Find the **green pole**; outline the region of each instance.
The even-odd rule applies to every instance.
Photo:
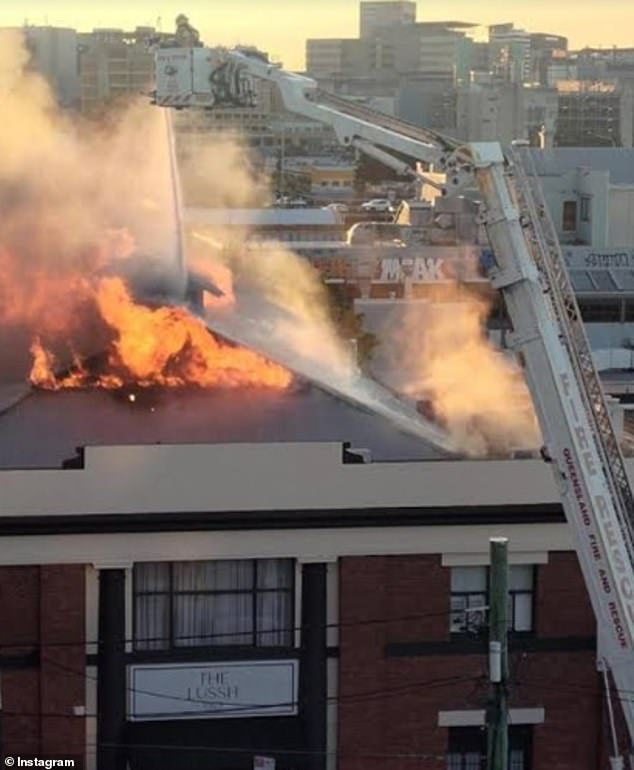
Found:
[[[489,599],[489,671],[492,688],[492,699],[487,712],[487,770],[507,770],[508,760],[508,705],[507,701],[508,659],[507,641],[508,631],[508,540],[504,538],[491,538],[490,543],[490,558],[491,562]]]

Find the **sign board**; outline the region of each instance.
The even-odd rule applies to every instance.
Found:
[[[295,715],[298,710],[298,660],[276,660],[272,661],[235,661],[223,663],[133,665],[128,668],[129,688],[129,718],[133,720],[150,720],[249,717]]]
[[[481,265],[481,248],[453,247],[426,247],[414,250],[389,249],[389,256],[377,257],[375,248],[371,250],[371,257],[363,257],[364,252],[369,250],[342,247],[340,251],[333,250],[332,254],[315,254],[305,251],[312,264],[326,280],[341,279],[351,281],[361,278],[369,278],[374,283],[401,283],[407,278],[418,283],[427,283],[453,280],[473,282],[486,280]],[[408,253],[399,254],[400,250]]]
[[[567,267],[574,269],[599,269],[603,270],[610,269],[634,269],[634,249],[626,248],[604,248],[582,247],[564,247],[562,248]]]
[[[258,756],[254,756],[253,770],[275,770],[276,766],[276,762],[275,758],[270,757]]]
[[[388,257],[381,259],[377,273],[374,277],[375,281],[386,283],[399,283],[407,278],[416,283],[429,283],[454,280],[463,281],[483,281],[484,277],[480,265],[480,249],[450,248],[433,247],[424,249],[420,256],[405,255]]]

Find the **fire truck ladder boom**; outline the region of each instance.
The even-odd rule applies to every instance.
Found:
[[[557,237],[537,177],[531,153],[515,145],[506,155],[498,143],[473,143],[465,145],[318,89],[314,80],[286,72],[258,58],[223,49],[180,49],[157,50],[157,79],[156,104],[168,106],[220,107],[227,104],[246,106],[254,92],[249,84],[251,78],[262,78],[278,85],[286,109],[330,126],[343,146],[353,146],[425,181],[422,165],[445,174],[444,194],[451,194],[475,178],[482,201],[482,217],[492,250],[486,269],[492,284],[501,291],[513,328],[511,343],[522,363],[544,439],[543,455],[551,464],[597,622],[599,662],[608,666],[615,681],[629,733],[630,751],[634,744],[634,499],[622,454],[611,423],[606,402]],[[177,63],[185,60],[184,81],[174,84],[161,79],[161,72],[177,72]],[[415,172],[403,157],[418,163]]]
[[[473,145],[478,182],[486,205],[486,226],[495,257],[488,276],[502,292],[513,327],[512,343],[523,364],[545,443],[546,456],[550,459],[597,622],[600,658],[604,658],[612,671],[628,728],[631,748],[634,743],[634,505],[623,457],[611,424],[605,399],[553,224],[537,180],[530,151],[512,150],[507,159],[491,157],[497,153],[491,145]]]

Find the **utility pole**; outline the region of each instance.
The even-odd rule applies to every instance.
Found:
[[[280,191],[280,197],[284,196],[286,192],[285,177],[285,126],[281,120],[279,123],[281,130],[280,165],[280,177],[279,181]]]
[[[508,540],[504,538],[491,538],[490,543],[490,554],[491,564],[489,594],[489,672],[493,690],[491,701],[487,710],[487,770],[507,770],[508,762],[508,704],[507,700],[508,660],[507,640],[508,634]]]

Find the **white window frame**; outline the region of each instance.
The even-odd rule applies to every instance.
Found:
[[[487,610],[464,613],[465,610],[480,607],[487,607],[489,599],[489,566],[481,564],[455,565],[451,568],[449,629],[453,635],[478,633],[486,622]],[[510,564],[509,569],[509,628],[512,632],[529,634],[534,633],[534,617],[536,564]],[[527,612],[523,613],[524,623],[519,615],[518,600],[520,596],[530,596],[530,606]],[[460,574],[467,588],[454,589],[454,577],[456,581]],[[462,609],[454,608],[458,603],[455,599],[462,596],[466,600]],[[530,588],[524,585],[528,581],[520,579],[521,571],[530,570],[524,577],[530,579]],[[468,575],[471,570],[473,575],[473,589],[468,587]],[[458,621],[459,613],[466,616],[462,622]],[[514,588],[514,582],[518,587]]]

